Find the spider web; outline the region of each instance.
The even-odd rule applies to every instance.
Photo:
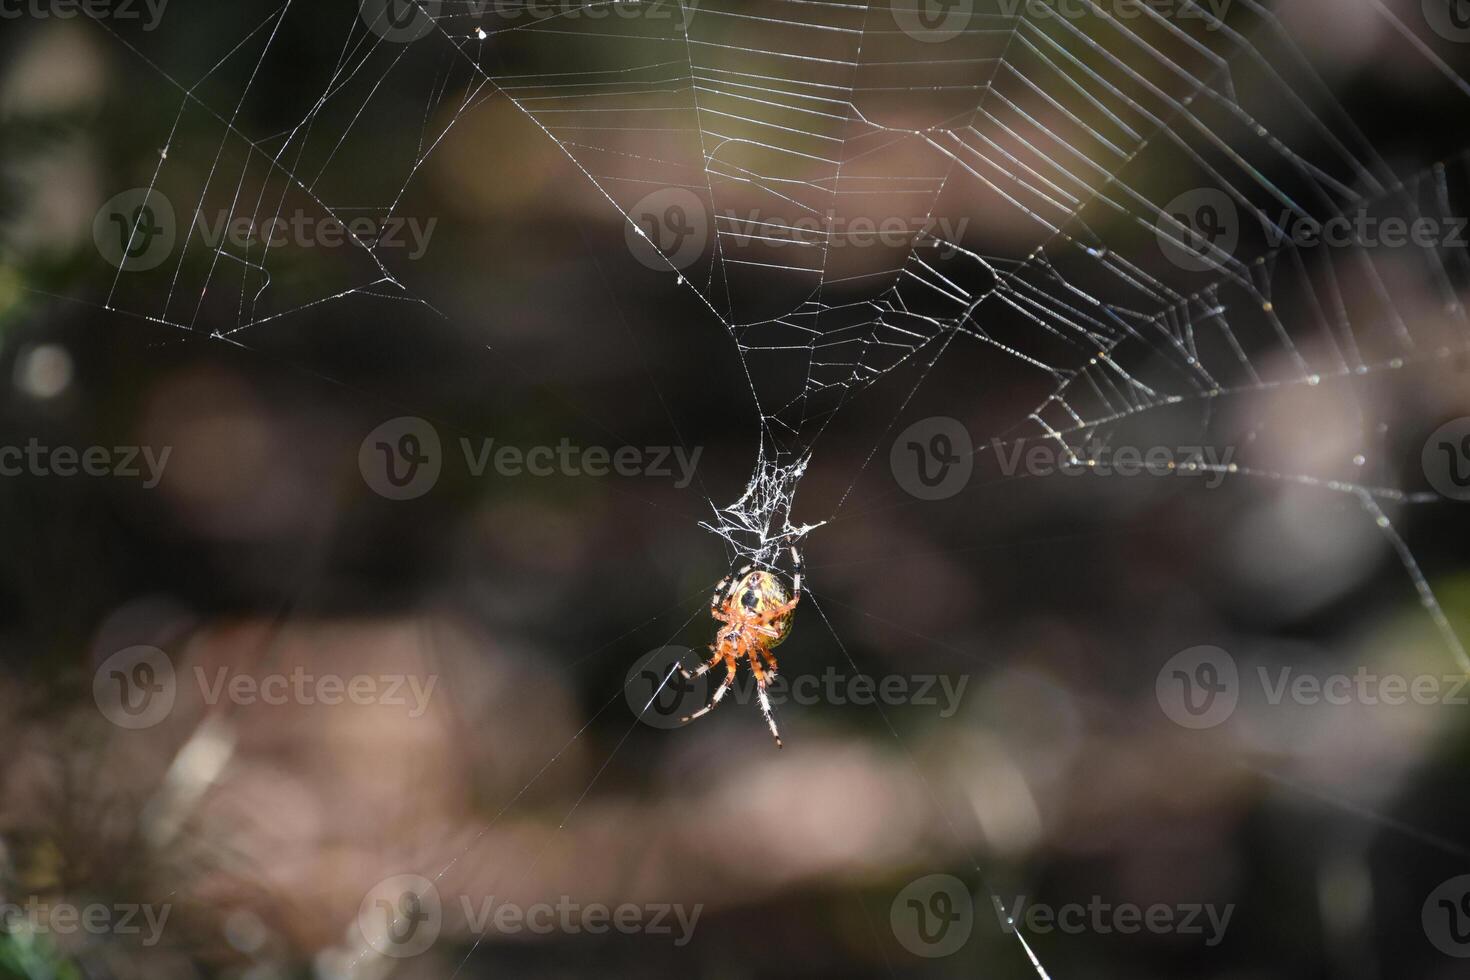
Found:
[[[483,12],[448,3],[434,25],[480,67],[487,45],[504,61],[548,44],[576,71],[486,74],[567,153],[720,321],[742,359],[764,425],[757,465],[745,494],[710,523],[738,556],[773,565],[782,539],[812,530],[790,520],[796,487],[815,439],[849,396],[902,366],[930,366],[957,338],[995,353],[1009,377],[1048,389],[1015,437],[1052,440],[1070,455],[1102,428],[1151,409],[1271,388],[1325,385],[1464,351],[1470,323],[1458,298],[1470,267],[1464,248],[1381,249],[1364,240],[1327,258],[1294,245],[1291,226],[1358,212],[1447,222],[1463,211],[1465,158],[1399,175],[1337,103],[1270,7],[1254,2],[1211,4],[988,2],[940,7],[771,0],[761,3],[608,5],[642,15],[579,20],[574,14],[483,28]],[[1460,666],[1470,660],[1378,503],[1437,500],[1363,483],[1358,475],[1289,474],[1234,464],[1230,474],[1297,479],[1355,495],[1393,541]],[[1176,208],[1203,189],[1239,210],[1241,240],[1222,250]],[[1380,0],[1368,1],[1463,98],[1470,88]],[[910,242],[861,242],[861,229],[899,214]],[[1162,240],[1198,256],[1182,270],[1149,261]],[[959,237],[970,214],[1014,227]],[[1443,300],[1439,309],[1407,307],[1425,288]],[[687,235],[704,227],[708,246],[689,259]]]
[[[205,92],[223,65],[266,73],[297,8],[287,0],[181,94],[179,116],[207,114],[222,132],[219,147],[163,146],[152,185],[184,201],[225,200],[233,213],[264,219],[302,201],[348,220],[355,210],[331,199],[335,169],[372,158],[382,217],[396,214],[417,173],[456,124],[490,98],[509,99],[623,216],[634,253],[694,294],[741,363],[761,425],[756,464],[745,493],[706,522],[736,556],[775,566],[783,540],[818,528],[793,516],[797,488],[832,417],[865,388],[904,373],[905,407],[940,359],[964,348],[1039,396],[1007,438],[1050,442],[1073,456],[1099,432],[1135,416],[1187,406],[1207,425],[1220,401],[1242,393],[1295,389],[1338,392],[1426,361],[1448,361],[1466,352],[1470,323],[1460,299],[1470,277],[1464,248],[1299,247],[1288,238],[1293,225],[1362,212],[1447,222],[1466,211],[1466,158],[1392,165],[1336,100],[1275,10],[1253,0],[1058,4],[996,0],[937,7],[788,0],[657,2],[605,0],[550,11],[528,3],[416,2],[407,44],[357,9],[344,15],[328,84],[290,132],[251,138],[238,125],[252,82],[223,102]],[[202,268],[179,262],[116,284],[108,305],[188,330],[201,321],[226,340],[310,306],[364,296],[417,303],[373,242],[357,242],[355,265],[304,282],[273,279],[271,250],[218,246]],[[1467,670],[1470,659],[1383,505],[1427,503],[1441,498],[1364,479],[1375,427],[1366,424],[1361,451],[1306,473],[1233,462],[1221,474],[1300,483],[1354,496],[1390,540],[1452,656]],[[370,123],[390,77],[396,89],[419,87],[425,112],[416,141]],[[1470,90],[1431,46],[1380,0],[1364,0],[1458,101]],[[1223,246],[1195,220],[1207,211],[1177,202],[1206,190],[1217,213],[1234,210],[1238,240]],[[208,174],[204,187],[170,185],[178,171]],[[896,215],[902,219],[885,241],[871,229]]]
[[[1299,250],[1289,237],[1292,225],[1360,212],[1451,219],[1464,192],[1464,157],[1400,175],[1338,104],[1272,9],[1253,0],[1155,5],[1128,0],[959,0],[945,7],[768,0],[758,3],[611,0],[558,7],[516,2],[365,2],[344,28],[327,87],[290,132],[252,140],[236,124],[293,13],[290,1],[265,18],[187,91],[174,130],[188,113],[208,113],[226,128],[217,148],[163,147],[151,187],[168,187],[170,152],[196,150],[208,181],[173,195],[263,222],[302,202],[347,222],[362,212],[392,219],[419,170],[459,120],[492,96],[510,99],[623,215],[639,258],[663,266],[700,299],[739,355],[762,425],[749,488],[709,523],[738,556],[773,564],[781,539],[812,530],[790,519],[796,486],[818,437],[849,397],[905,366],[919,378],[958,341],[992,355],[1019,389],[1037,388],[1041,401],[1011,437],[1049,439],[1069,453],[1118,420],[1184,402],[1205,404],[1243,391],[1326,384],[1463,352],[1470,325],[1457,297],[1470,266],[1463,248]],[[271,246],[214,245],[209,261],[190,265],[191,235],[173,265],[115,281],[109,304],[183,327],[234,316],[214,334],[230,338],[311,305],[365,295],[427,302],[408,293],[375,242],[355,240],[358,262],[303,283],[273,279]],[[387,81],[422,89],[426,106],[417,143],[368,124]],[[384,203],[368,209],[335,204],[326,190],[335,171],[371,152]],[[1203,190],[1237,211],[1240,241],[1222,250],[1177,205]],[[1463,99],[1470,88],[1380,0],[1366,0]],[[196,95],[227,64],[250,72],[229,114]],[[1363,484],[1350,473],[1322,484],[1371,499],[1436,500]],[[1198,259],[1185,269],[1157,262],[1161,240]],[[1444,301],[1438,309],[1408,308],[1427,283]],[[576,67],[552,73],[513,70],[549,62]],[[1470,667],[1459,641],[1444,629],[1458,660]]]

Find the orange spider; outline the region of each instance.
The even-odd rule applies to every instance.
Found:
[[[722,662],[726,665],[726,677],[707,705],[681,720],[689,723],[713,710],[734,684],[739,660],[747,657],[756,680],[759,703],[778,748],[782,745],[766,690],[770,678],[775,676],[778,664],[771,650],[789,635],[796,607],[801,595],[802,564],[798,550],[793,544],[791,551],[793,566],[793,582],[790,591],[776,574],[748,565],[722,579],[715,587],[711,603],[711,615],[725,625],[719,629],[716,642],[711,645],[712,657],[692,673],[680,667],[685,679],[698,678]]]

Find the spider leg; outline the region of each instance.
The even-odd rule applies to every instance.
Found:
[[[750,651],[750,660],[753,672],[756,678],[758,700],[769,728],[778,748],[784,747],[774,718],[771,705],[766,690],[768,679],[760,664],[760,654],[763,648],[758,646]]]
[[[730,615],[724,612],[723,608],[727,605],[736,588],[753,566],[747,565],[723,577],[715,586],[712,594],[710,610],[713,618],[728,623],[732,621]]]
[[[681,674],[685,680],[701,677],[725,658],[714,643],[709,648],[712,652],[711,658],[704,662],[692,673],[685,668],[681,661],[679,665]]]
[[[720,654],[727,664],[727,676],[707,705],[694,713],[681,719],[682,724],[691,722],[707,714],[713,710],[732,687],[736,678],[737,662],[732,655]]]
[[[794,543],[790,548],[793,564],[793,597],[792,601],[793,607],[801,592],[801,584],[804,568],[802,559],[799,551]]]
[[[761,652],[768,664],[768,673],[774,677],[778,670],[778,664],[776,656],[767,648],[762,648]]]
[[[720,608],[726,592],[733,578],[733,574],[728,574],[715,585],[712,596],[710,608],[712,613],[716,618],[720,618]]]
[[[774,606],[762,613],[750,615],[746,622],[747,628],[759,630],[778,619],[786,615],[796,608],[801,595],[797,595],[787,602]]]
[[[799,597],[801,590],[801,583],[804,571],[804,564],[800,553],[796,545],[792,544],[790,548],[793,568],[793,603]],[[797,532],[790,532],[784,537],[792,537]]]

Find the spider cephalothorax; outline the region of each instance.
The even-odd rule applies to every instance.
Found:
[[[719,703],[733,685],[740,660],[746,658],[756,679],[758,700],[778,748],[782,744],[773,716],[766,688],[777,669],[777,660],[770,651],[788,636],[801,593],[802,566],[799,552],[792,546],[793,577],[790,590],[776,573],[747,566],[724,578],[716,585],[711,602],[711,615],[722,624],[710,649],[713,655],[693,673],[683,672],[686,678],[699,677],[723,662],[726,668],[726,677],[708,704],[683,720],[691,721],[708,713]]]

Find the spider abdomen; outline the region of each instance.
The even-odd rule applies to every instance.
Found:
[[[771,611],[787,604],[790,599],[790,591],[778,576],[764,569],[749,572],[733,592],[730,605],[738,607],[729,611],[757,620],[765,620]],[[767,648],[779,645],[789,634],[794,617],[794,609],[769,621],[767,625],[778,634],[773,638],[765,638]]]

